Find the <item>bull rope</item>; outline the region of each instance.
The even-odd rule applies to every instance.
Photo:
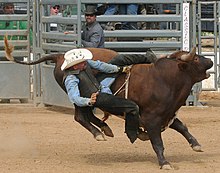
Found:
[[[125,97],[127,100],[128,96],[128,91],[129,81],[131,73],[129,70],[129,74],[128,72],[125,78],[125,82],[121,85],[121,87],[113,94],[116,95],[123,91],[122,89],[125,85],[125,90],[124,88],[125,92]]]

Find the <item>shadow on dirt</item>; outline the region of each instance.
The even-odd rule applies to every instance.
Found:
[[[220,107],[220,92],[212,92],[208,91],[210,92],[206,91],[208,92],[202,92],[199,97],[199,101],[205,106],[216,107]]]

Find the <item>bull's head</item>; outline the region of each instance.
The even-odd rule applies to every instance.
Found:
[[[211,75],[207,73],[207,70],[211,68],[213,66],[213,62],[209,58],[205,58],[204,56],[196,54],[196,48],[194,47],[190,52],[180,51],[174,53],[170,55],[170,58],[174,58],[178,60],[178,66],[180,70],[189,74],[194,82],[198,82],[209,77]]]

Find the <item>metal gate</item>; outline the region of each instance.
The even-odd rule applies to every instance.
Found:
[[[218,89],[218,80],[217,80],[219,76],[219,57],[217,49],[218,49],[218,42],[217,40],[219,31],[218,30],[218,26],[219,16],[218,18],[220,8],[219,7],[219,2],[215,1],[209,1],[199,0],[198,3],[198,14],[197,18],[198,26],[198,53],[206,57],[211,58],[214,63],[213,67],[210,71],[211,77],[208,79],[203,81],[204,86],[202,88],[203,90],[210,91],[217,91]],[[212,27],[212,28],[211,32],[205,32],[202,28],[206,22],[207,23]],[[209,12],[207,16],[202,13],[203,9],[204,9]]]
[[[218,50],[219,50],[218,54],[217,69],[218,74],[217,81],[219,92],[220,90],[220,2],[218,2],[218,10],[217,14],[218,18]]]
[[[34,60],[38,59],[43,56],[54,53],[63,53],[71,49],[81,46],[81,37],[77,34],[81,32],[81,25],[76,25],[81,23],[81,4],[76,0],[64,0],[66,1],[53,0],[51,3],[51,0],[34,0],[33,17],[33,30],[36,35],[34,42],[34,49],[33,53],[34,57]],[[54,68],[54,64],[50,62],[45,63],[34,66],[34,100],[35,104],[52,105],[62,106],[67,107],[72,107],[69,101],[67,96],[61,88],[59,87],[54,78],[53,72]],[[50,5],[60,5],[60,7],[73,6],[77,6],[78,11],[79,15],[65,17],[61,14],[54,16],[50,16]],[[67,28],[74,33],[70,35],[65,35],[63,31]],[[51,29],[51,26],[57,26],[55,31]]]
[[[117,2],[113,0],[109,0],[107,4],[129,4],[133,3],[142,4],[152,4],[159,8],[161,6],[165,5],[170,4],[174,5],[174,9],[172,13],[167,13],[163,12],[159,13],[143,15],[104,15],[98,16],[98,21],[103,23],[112,22],[134,22],[156,23],[160,24],[164,23],[167,25],[172,25],[172,28],[166,28],[164,29],[160,27],[156,28],[133,30],[115,30],[105,31],[105,38],[117,38],[117,41],[110,41],[106,40],[105,47],[118,51],[133,52],[145,52],[146,48],[150,48],[159,53],[164,52],[168,53],[177,50],[181,49],[185,46],[189,50],[193,44],[193,39],[188,38],[194,38],[193,31],[194,16],[193,9],[196,3],[192,3],[193,0],[155,0],[125,0]],[[185,12],[184,4],[188,4],[188,10],[186,16],[184,16],[188,18],[183,19]],[[101,3],[105,3],[105,1],[98,0],[94,0],[93,3],[97,4]],[[88,0],[81,0],[81,3],[89,4],[92,1]],[[183,29],[187,30],[187,35],[182,35],[184,34]],[[184,26],[185,19],[189,22]],[[187,46],[182,44],[187,42]],[[84,21],[84,18],[81,19]]]
[[[191,0],[184,1],[180,0],[135,0],[125,0],[120,3],[127,4],[131,3],[146,4],[155,4],[159,5],[164,4],[174,4],[175,8],[175,12],[170,14],[134,15],[102,15],[97,17],[97,21],[106,23],[110,21],[111,22],[135,21],[136,22],[158,22],[172,24],[172,28],[163,29],[157,28],[145,30],[119,30],[105,31],[105,38],[119,38],[122,40],[118,41],[105,41],[106,48],[108,48],[127,52],[129,51],[134,52],[145,53],[146,48],[150,48],[159,53],[166,53],[181,49],[188,50],[196,43],[195,39],[196,39],[194,30],[195,18],[195,3]],[[36,35],[33,46],[34,46],[34,60],[38,59],[42,56],[53,53],[62,52],[81,46],[81,25],[84,20],[82,9],[83,5],[92,3],[90,0],[67,0],[63,1],[55,0],[40,0],[42,1],[34,0],[33,7],[33,30]],[[45,63],[34,67],[34,100],[36,104],[45,104],[72,107],[68,100],[67,96],[56,83],[53,76],[54,65],[50,62]],[[58,4],[62,7],[73,6],[77,7],[77,15],[72,15],[70,12],[69,15],[65,16],[63,14],[51,17],[49,13],[50,5]],[[103,0],[93,0],[93,4],[104,4],[107,2]],[[136,40],[130,41],[121,38],[129,38],[142,38],[141,42]],[[52,31],[50,27],[53,24],[58,27],[56,31]],[[66,35],[64,33],[65,29],[73,33]],[[108,3],[119,3],[114,0],[109,0]]]
[[[193,87],[192,92],[187,100],[187,104],[192,103],[197,106],[198,100],[198,93],[202,90],[218,90],[217,81],[219,81],[219,59],[217,56],[217,35],[219,28],[219,2],[214,1],[210,2],[197,1],[195,0],[142,0],[123,0],[123,4],[135,3],[142,4],[154,4],[160,7],[160,13],[156,14],[139,15],[102,15],[97,17],[97,20],[102,23],[113,22],[133,21],[138,22],[165,23],[168,28],[156,28],[133,30],[104,30],[106,39],[110,39],[110,41],[106,40],[106,47],[117,51],[141,53],[145,53],[146,48],[151,48],[157,53],[167,53],[182,49],[187,50],[196,45],[196,32],[199,32],[198,43],[199,53],[208,56],[202,52],[201,43],[201,39],[215,39],[214,52],[212,52],[213,60],[215,65],[211,72],[213,81],[213,86],[208,88],[203,88],[200,83]],[[67,0],[63,1],[57,0],[25,0],[11,0],[10,2],[26,4],[25,9],[14,15],[1,15],[1,21],[15,20],[20,21],[27,21],[28,25],[27,29],[23,30],[0,30],[0,36],[6,35],[6,31],[9,35],[26,36],[26,40],[12,40],[11,43],[20,47],[13,52],[14,57],[24,57],[28,62],[30,59],[30,45],[28,41],[30,38],[30,24],[33,20],[33,59],[36,60],[45,55],[59,52],[63,53],[75,47],[81,47],[81,25],[84,21],[83,10],[83,5],[91,3],[91,0]],[[54,64],[50,62],[33,66],[33,97],[35,104],[45,104],[72,107],[65,93],[60,88],[55,81],[53,75]],[[2,77],[0,83],[1,87],[0,94],[0,98],[29,98],[32,91],[30,83],[30,70],[29,66],[22,66],[6,61],[0,61],[0,73]],[[214,22],[214,38],[201,36],[201,21],[207,21],[207,19],[202,19],[200,9],[202,4],[207,2],[214,4],[213,8],[215,13],[213,19],[208,19]],[[50,6],[58,4],[64,9],[74,7],[78,9],[76,14],[67,13],[67,15],[62,14],[55,16],[50,16]],[[162,11],[164,5],[172,5],[172,12],[168,14]],[[105,0],[94,0],[93,4],[106,4]],[[67,30],[73,32],[68,35],[63,34]],[[57,30],[51,30],[51,25],[56,26]],[[109,0],[108,3],[120,3],[113,0]],[[4,58],[4,52],[2,49],[0,56]],[[3,41],[0,41],[0,47],[3,47]],[[0,0],[0,2],[9,2],[6,0]],[[198,31],[195,24],[198,23]],[[131,37],[133,40],[126,40]],[[30,13],[32,10],[32,16]],[[114,40],[116,37],[118,40]]]
[[[26,99],[30,98],[31,89],[30,80],[30,66],[22,66],[5,60],[4,46],[4,42],[3,40],[5,33],[13,39],[10,42],[16,47],[13,53],[13,57],[23,59],[28,62],[30,58],[30,41],[29,43],[30,37],[30,0],[10,0],[15,6],[15,14],[3,14],[3,10],[1,7],[0,32],[0,77],[1,75],[0,82],[0,99]],[[21,29],[20,26],[21,22],[26,23],[27,27]],[[3,3],[9,2],[8,0],[0,0],[1,6],[2,8]],[[13,28],[7,29],[9,25],[13,25]],[[20,4],[24,4],[21,8]]]

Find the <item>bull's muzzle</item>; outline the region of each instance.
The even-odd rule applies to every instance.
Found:
[[[207,70],[211,68],[212,68],[213,64],[213,61],[210,59],[208,59],[207,66]],[[210,72],[206,72],[206,79],[210,77],[210,75],[211,77]]]

